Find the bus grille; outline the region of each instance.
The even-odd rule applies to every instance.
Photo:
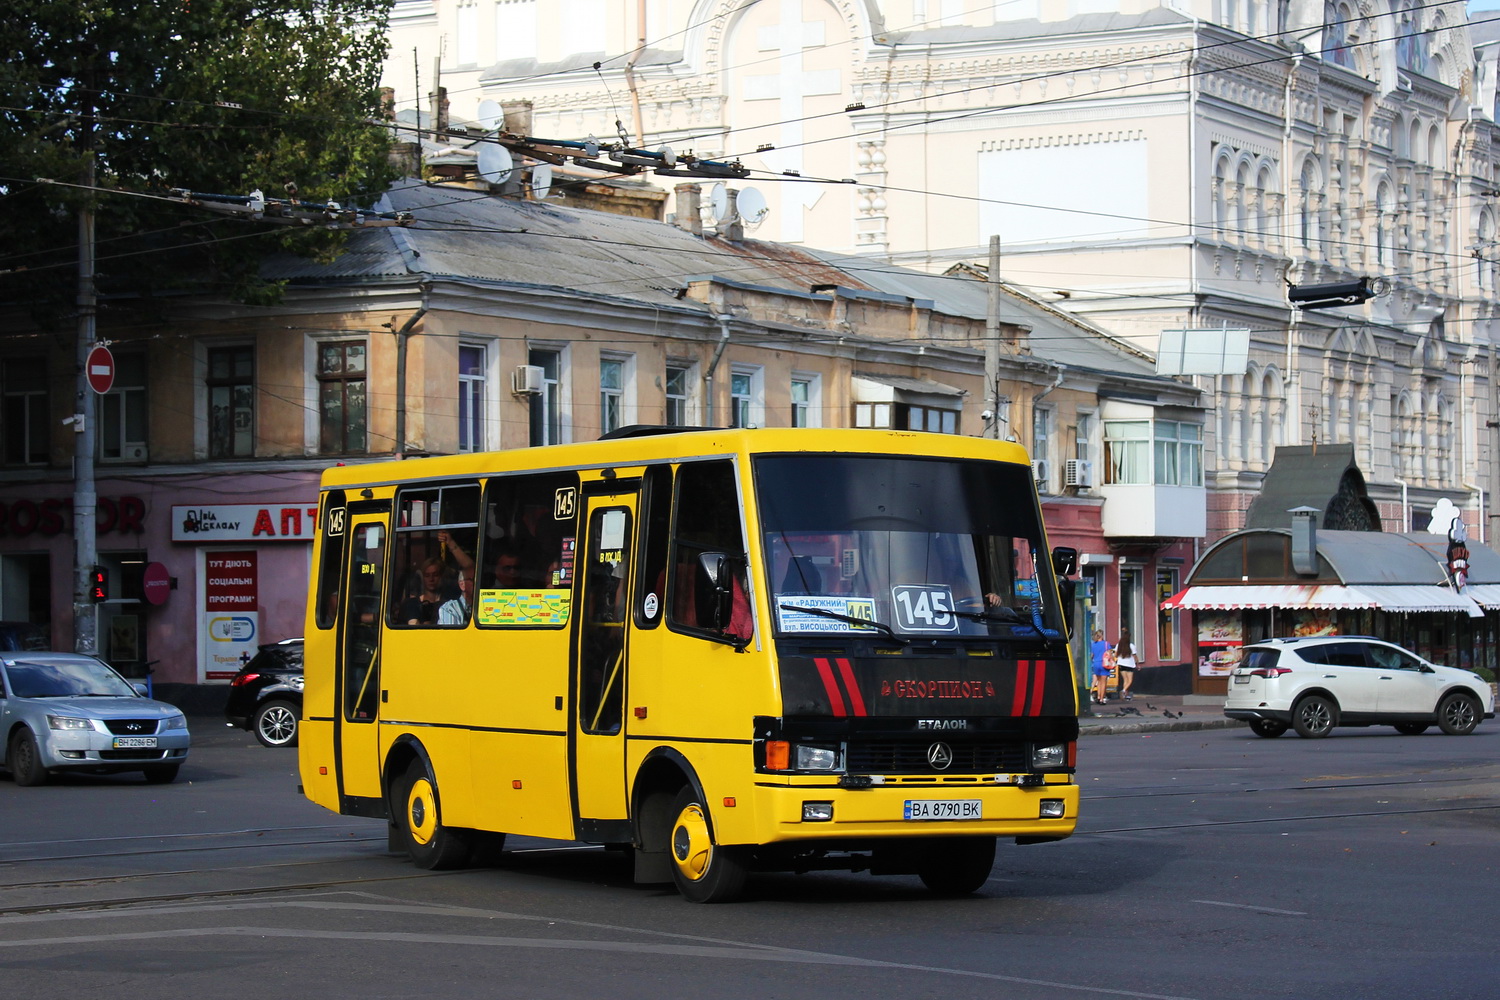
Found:
[[[883,741],[851,743],[848,748],[848,771],[857,773],[912,774],[1014,772],[1026,770],[1026,757],[1024,744],[1012,742],[949,743],[953,756],[953,763],[941,772],[935,771],[928,762],[927,753],[932,743],[945,741],[925,739],[919,742],[901,741]]]

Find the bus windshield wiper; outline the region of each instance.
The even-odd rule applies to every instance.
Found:
[[[782,603],[778,605],[780,609],[800,612],[833,619],[857,625],[876,629],[885,637],[902,644],[910,644],[911,639],[897,634],[891,626],[876,620],[858,617],[828,610]]]
[[[1043,638],[1051,638],[1046,629],[1039,627],[1030,616],[1014,608],[1001,605],[990,611],[975,612],[953,609],[948,612],[968,620],[1009,625],[1013,630],[1022,629],[1031,631]]]

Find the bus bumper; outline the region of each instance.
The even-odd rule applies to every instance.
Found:
[[[825,784],[759,784],[757,814],[769,823],[759,839],[764,843],[799,841],[973,836],[1017,837],[1029,840],[1062,839],[1074,833],[1081,789],[1066,776],[1049,776],[1044,784],[1025,787],[996,783],[953,785],[880,784],[858,790]]]

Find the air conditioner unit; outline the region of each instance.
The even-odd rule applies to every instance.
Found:
[[[1094,484],[1092,461],[1077,459],[1068,459],[1065,464],[1065,485],[1070,487],[1091,488]]]
[[[1047,460],[1040,459],[1031,461],[1033,478],[1038,484],[1039,489],[1046,491],[1050,482],[1050,472]]]
[[[544,370],[541,366],[523,365],[516,367],[512,374],[512,389],[515,394],[524,395],[532,395],[541,394],[544,389]]]

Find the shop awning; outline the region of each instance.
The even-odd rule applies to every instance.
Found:
[[[1266,585],[1191,586],[1163,601],[1162,609],[1203,610],[1266,609],[1270,608],[1344,610],[1370,609],[1399,613],[1461,612],[1473,617],[1483,617],[1482,599],[1473,593],[1477,588],[1467,588],[1464,593],[1456,593],[1448,588],[1429,585]],[[1491,586],[1496,603],[1500,607],[1500,586]]]

